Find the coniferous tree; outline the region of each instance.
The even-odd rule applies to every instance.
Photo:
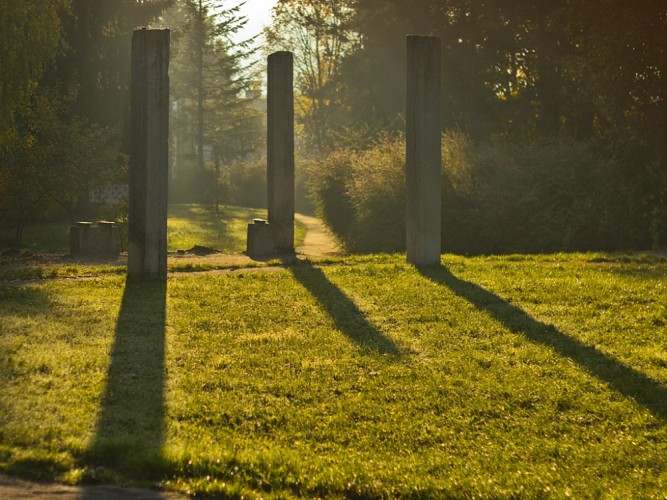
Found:
[[[164,22],[173,26],[172,68],[171,75],[173,108],[172,117],[172,146],[174,154],[174,174],[182,179],[178,194],[200,202],[219,192],[217,185],[223,165],[258,152],[262,143],[261,121],[263,113],[254,104],[260,93],[256,75],[248,62],[253,51],[253,39],[239,42],[235,39],[248,20],[239,14],[239,5],[227,6],[204,0],[181,0],[165,15]]]

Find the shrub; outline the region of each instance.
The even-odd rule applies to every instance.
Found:
[[[238,161],[221,170],[218,184],[221,188],[220,198],[223,203],[233,205],[256,208],[267,208],[267,162],[265,157],[254,161]],[[308,196],[308,175],[304,164],[297,163],[295,167],[295,208],[297,212],[306,213],[313,213],[314,209],[311,201]]]
[[[638,202],[640,195],[635,185],[621,176],[622,166],[612,158],[605,158],[596,144],[583,142],[561,143],[552,142],[524,145],[490,144],[475,147],[466,139],[443,141],[449,149],[459,149],[458,156],[464,159],[464,165],[453,169],[445,162],[445,179],[463,178],[465,182],[457,184],[452,179],[443,196],[443,248],[448,251],[470,253],[541,252],[604,249],[611,250],[635,248],[647,245],[642,228],[642,214]]]
[[[255,161],[241,161],[231,164],[227,169],[223,169],[223,174],[224,178],[220,184],[224,186],[222,200],[226,204],[257,208],[267,208],[267,174],[266,157]]]
[[[617,250],[649,247],[656,238],[656,216],[646,206],[646,192],[628,164],[593,142],[547,142],[521,145],[501,143],[474,144],[461,133],[444,134],[442,143],[443,173],[442,189],[443,251],[472,254],[485,253],[539,252],[583,250]],[[350,252],[403,250],[405,243],[404,139],[385,137],[365,151],[343,150],[334,153],[311,170],[312,191],[318,213]]]
[[[349,149],[344,149],[333,153],[323,160],[314,164],[309,173],[312,200],[317,214],[338,238],[345,247],[349,248],[354,245],[354,235],[352,230],[355,214],[355,210],[348,194],[347,187],[352,176],[352,164],[357,153]]]
[[[351,229],[355,237],[353,248],[358,251],[398,251],[405,248],[405,209],[405,176],[404,172],[405,156],[404,140],[397,138],[385,137],[376,143],[374,147],[356,155],[352,164],[352,176],[347,185],[348,196],[354,209],[354,216]]]

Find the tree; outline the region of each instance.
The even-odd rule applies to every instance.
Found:
[[[167,14],[164,20],[174,26],[171,79],[174,105],[171,122],[176,165],[180,176],[189,177],[190,198],[201,200],[208,188],[216,183],[223,165],[257,152],[261,144],[261,112],[253,107],[253,101],[257,96],[258,84],[252,69],[245,64],[252,52],[252,40],[233,44],[232,37],[242,29],[248,19],[239,15],[239,6],[225,8],[217,6],[215,2],[195,0],[181,0]]]
[[[121,159],[118,152],[118,145],[110,141],[111,135],[109,131],[80,117],[69,115],[70,104],[74,97],[58,90],[40,89],[33,93],[30,100],[16,117],[17,126],[12,130],[12,140],[6,142],[1,150],[3,161],[0,166],[0,212],[4,214],[4,221],[14,226],[14,245],[21,246],[24,228],[27,224],[54,215],[54,203],[64,209],[71,223],[78,219],[82,194],[87,200],[92,185],[100,186],[118,176]]]
[[[99,2],[88,0],[56,0],[48,2],[6,0],[0,4],[0,18],[4,29],[0,33],[3,72],[0,78],[2,116],[0,126],[0,148],[2,152],[0,167],[2,217],[15,226],[15,243],[20,244],[24,227],[28,222],[56,215],[58,205],[67,212],[70,219],[91,216],[80,212],[92,188],[114,176],[122,174],[121,162],[117,161],[120,149],[115,137],[122,128],[129,104],[130,37],[132,28],[149,20],[167,4],[168,0],[118,0]]]
[[[577,100],[573,99],[570,115],[575,127],[586,131],[587,135],[601,138],[627,166],[619,183],[643,183],[644,198],[640,201],[645,207],[646,217],[650,224],[654,246],[667,245],[667,144],[664,134],[667,129],[667,52],[664,42],[667,37],[667,4],[658,0],[645,0],[633,3],[611,0],[589,3],[579,0],[568,0],[567,16],[562,21],[575,49],[566,60],[566,69],[572,95],[585,99],[585,107]],[[585,109],[585,115],[577,114],[577,109]]]
[[[42,83],[52,87],[68,88],[72,87],[78,90],[76,98],[72,105],[72,112],[104,126],[110,126],[125,133],[125,146],[129,146],[129,101],[131,38],[133,29],[147,25],[169,6],[173,0],[106,0],[102,2],[95,0],[70,0],[71,6],[62,20],[66,48],[59,54],[54,70],[48,73]]]
[[[334,139],[332,131],[337,125],[335,117],[342,104],[338,82],[338,78],[344,57],[359,47],[359,39],[350,24],[352,19],[353,9],[351,0],[281,0],[274,8],[272,25],[266,30],[267,44],[274,50],[291,50],[295,56],[296,87],[298,91],[297,102],[298,119],[302,122],[306,142],[315,153],[323,152],[333,147]]]
[[[56,0],[45,2],[38,0],[3,0],[0,4],[0,66],[2,70],[0,78],[0,134],[12,125],[14,112],[28,103],[29,99],[45,69],[47,64],[52,61],[61,48],[61,26],[60,15],[68,8],[69,0]]]

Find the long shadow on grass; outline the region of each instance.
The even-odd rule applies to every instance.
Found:
[[[398,355],[400,351],[399,347],[387,336],[370,323],[352,300],[338,287],[328,279],[321,269],[316,268],[307,263],[303,263],[297,267],[289,267],[295,279],[310,292],[313,297],[317,300],[321,307],[333,320],[336,328],[357,344],[368,349],[385,354]]]
[[[161,451],[164,438],[164,422],[165,406],[163,389],[165,380],[165,344],[166,282],[161,280],[149,281],[139,281],[127,280],[116,326],[105,390],[102,400],[95,436],[87,455],[88,460],[104,473],[105,468],[111,468],[122,473],[147,479],[159,470]],[[104,481],[110,479],[103,476],[95,479]]]
[[[602,353],[598,350],[566,335],[554,327],[536,320],[520,308],[506,301],[476,284],[459,279],[444,267],[419,269],[422,275],[434,282],[446,286],[459,296],[467,300],[479,309],[488,313],[512,331],[523,335],[534,343],[549,347],[562,356],[567,357],[623,395],[631,398],[648,409],[657,417],[667,420],[667,388],[639,372]]]

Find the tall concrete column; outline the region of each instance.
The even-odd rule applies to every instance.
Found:
[[[270,227],[276,252],[294,252],[294,213],[295,209],[294,194],[295,175],[294,170],[294,109],[293,76],[293,53],[284,51],[279,51],[268,56],[267,111],[267,146],[268,168],[267,173],[268,195],[268,220]]]
[[[166,279],[167,271],[167,195],[168,171],[169,81],[168,77],[170,32],[166,29],[140,29],[134,31],[132,40],[131,119],[130,182],[128,257],[128,276],[132,278],[149,279]]]
[[[406,233],[407,261],[418,266],[431,266],[440,264],[441,242],[441,136],[440,105],[441,51],[439,38],[430,36],[407,36],[407,85],[406,136]]]

